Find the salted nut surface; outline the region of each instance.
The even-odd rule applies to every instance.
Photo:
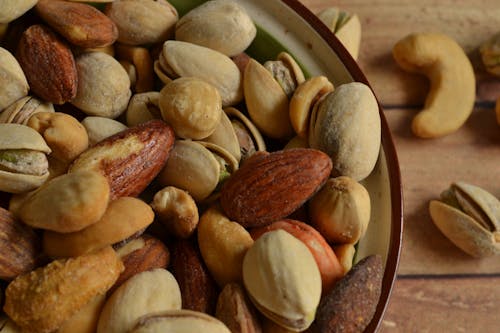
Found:
[[[356,327],[355,332],[362,332],[373,314],[373,304],[377,304],[382,262],[353,266],[357,243],[365,237],[370,220],[370,196],[363,183],[371,174],[380,152],[380,120],[376,101],[370,88],[362,83],[346,83],[335,87],[326,75],[308,76],[290,49],[265,60],[249,50],[259,32],[243,1],[213,0],[194,8],[178,1],[156,0],[104,0],[88,2],[81,0],[1,0],[0,25],[0,277],[2,288],[1,332],[60,333],[188,332],[241,333],[315,332],[316,327]],[[469,235],[481,234],[481,242],[468,247],[478,254],[498,252],[498,204],[484,194],[470,194],[469,188],[459,184],[453,191],[468,216],[449,206],[444,206],[454,214],[467,216]],[[356,37],[356,18],[338,15],[338,34]],[[463,204],[474,196],[477,203]]]

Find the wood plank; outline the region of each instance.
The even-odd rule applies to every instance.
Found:
[[[428,140],[416,138],[410,131],[411,118],[416,114],[417,110],[405,109],[384,111],[391,129],[398,154],[403,183],[404,203],[404,230],[402,254],[399,267],[399,274],[449,274],[472,273],[500,273],[500,260],[496,257],[481,259],[475,259],[464,253],[447,239],[442,234],[433,223],[428,212],[428,201],[437,197],[454,181],[464,181],[482,187],[500,198],[500,126],[496,124],[494,111],[490,109],[476,109],[462,128],[454,134],[438,139]]]
[[[499,331],[500,287],[500,277],[493,277],[489,278],[462,278],[454,279],[450,278],[434,279],[397,279],[388,308],[378,332],[385,333],[404,332],[409,333],[473,332],[493,333]]]
[[[303,3],[316,13],[322,9],[331,6],[335,6],[358,15],[362,25],[362,40],[358,62],[374,89],[382,104],[387,106],[422,105],[428,90],[427,80],[421,76],[407,73],[398,68],[392,57],[391,51],[394,44],[407,35],[414,32],[442,32],[456,40],[468,53],[475,67],[477,75],[477,100],[482,101],[493,101],[500,95],[500,80],[490,75],[486,74],[481,63],[477,49],[480,44],[489,38],[500,29],[500,6],[498,0],[424,0],[420,1],[408,0],[395,1],[381,0],[368,1],[364,0],[302,0]]]

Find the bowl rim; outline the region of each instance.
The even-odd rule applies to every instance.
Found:
[[[389,248],[382,284],[382,291],[377,306],[376,311],[370,323],[365,330],[365,332],[377,332],[388,304],[389,299],[396,279],[400,256],[402,243],[403,223],[403,198],[401,177],[398,158],[392,136],[380,102],[377,97],[382,130],[381,133],[381,144],[385,153],[390,183],[391,211],[391,232]],[[306,21],[321,37],[326,42],[330,48],[339,58],[355,81],[361,82],[367,85],[373,90],[366,77],[356,62],[338,39],[321,20],[298,0],[279,0],[294,11]]]

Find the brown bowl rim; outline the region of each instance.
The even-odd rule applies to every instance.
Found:
[[[395,147],[390,130],[381,105],[377,98],[381,123],[382,132],[381,142],[386,158],[390,182],[391,210],[391,235],[385,270],[382,283],[382,292],[374,315],[370,323],[364,332],[368,333],[377,331],[381,323],[396,279],[402,243],[403,221],[403,201],[401,177],[399,165]],[[366,84],[373,90],[367,79],[356,62],[342,44],[336,37],[321,21],[317,16],[301,3],[297,0],[280,0],[304,19],[324,40],[329,46],[338,56],[349,72],[352,76],[354,80]]]

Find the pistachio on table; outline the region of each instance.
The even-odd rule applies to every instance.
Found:
[[[429,205],[429,212],[434,223],[446,237],[450,239],[454,244],[465,252],[475,257],[485,257],[500,254],[500,201],[490,193],[479,187],[462,182],[458,182],[451,185],[451,187],[441,195],[441,200],[432,200]]]

